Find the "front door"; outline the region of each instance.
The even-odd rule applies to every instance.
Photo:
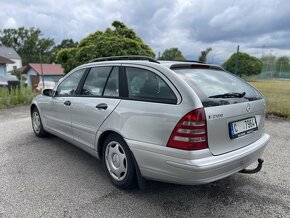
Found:
[[[76,71],[71,74],[62,81],[58,86],[55,95],[52,97],[49,105],[44,113],[46,120],[47,127],[53,131],[55,131],[63,136],[67,137],[72,139],[73,137],[72,133],[71,120],[71,108],[72,102],[75,97],[75,92],[82,77],[86,69],[82,69],[77,71]]]

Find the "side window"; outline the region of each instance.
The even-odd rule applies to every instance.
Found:
[[[74,94],[83,75],[86,69],[82,69],[73,73],[64,80],[61,83],[57,88],[56,92],[56,96],[70,96],[74,95]]]
[[[119,96],[119,67],[114,67],[113,71],[111,73],[106,85],[103,96]]]
[[[143,100],[160,102],[165,103],[176,103],[177,99],[175,95],[169,86],[156,74],[150,71],[143,69],[139,68],[127,67],[126,70],[127,80],[128,84],[129,98]]]
[[[102,96],[103,90],[106,83],[108,77],[112,68],[113,67],[94,67],[96,68],[91,68],[91,69],[86,79],[82,89],[81,91],[81,95],[92,96]]]

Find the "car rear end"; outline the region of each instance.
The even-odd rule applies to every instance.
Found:
[[[152,146],[148,149],[145,160],[143,154],[133,152],[137,160],[141,159],[138,164],[142,166],[141,172],[144,177],[170,182],[182,184],[200,184],[214,181],[226,177],[242,170],[255,162],[262,154],[271,137],[264,131],[265,113],[265,101],[262,95],[254,88],[242,80],[219,67],[199,64],[181,63],[170,64],[170,68],[181,80],[185,81],[185,86],[189,86],[193,97],[198,96],[202,106],[198,108],[194,108],[182,117],[180,119],[173,130],[165,148],[158,146]]]

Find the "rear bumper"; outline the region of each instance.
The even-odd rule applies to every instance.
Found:
[[[197,151],[185,151],[136,141],[125,139],[134,155],[140,169],[142,176],[148,179],[173,183],[190,185],[207,183],[227,177],[247,167],[256,161],[263,153],[270,139],[269,134],[264,134],[260,139],[249,145],[240,149],[224,154],[216,156],[213,156],[208,149]]]

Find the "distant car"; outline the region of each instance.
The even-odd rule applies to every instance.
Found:
[[[55,87],[56,83],[53,81],[40,81],[38,84],[38,86],[36,88],[37,91],[42,91],[44,89],[53,89]],[[44,82],[44,86],[43,88],[43,84]]]
[[[54,90],[48,89],[34,99],[31,105],[31,114],[33,130],[37,136],[42,137],[48,132],[62,138],[83,149],[98,158],[102,159],[107,173],[113,183],[122,188],[128,188],[135,184],[137,175],[138,179],[142,178],[180,184],[201,184],[218,180],[243,170],[253,163],[261,156],[269,141],[270,137],[265,131],[264,127],[265,117],[265,100],[257,90],[239,78],[225,71],[219,66],[191,62],[171,61],[160,62],[146,57],[132,57],[114,57],[94,60],[90,63],[82,65],[73,70],[60,80]]]
[[[9,73],[5,73],[7,74],[0,76],[0,87],[6,87],[10,89],[10,88],[14,88],[19,87],[20,83],[20,82],[16,76]]]

